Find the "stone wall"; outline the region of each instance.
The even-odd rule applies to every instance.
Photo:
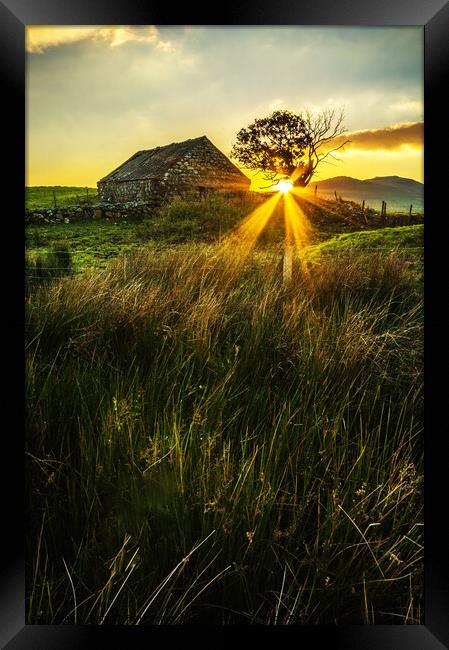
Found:
[[[61,207],[30,210],[25,210],[25,224],[52,223],[69,223],[72,221],[82,221],[97,220],[101,219],[113,221],[139,221],[154,214],[154,208],[150,203],[136,202],[127,202],[117,205],[118,204],[103,203],[96,205],[65,206]]]
[[[156,181],[144,180],[142,181],[110,181],[103,183],[98,183],[98,193],[101,200],[106,203],[127,203],[132,202],[145,203],[157,208],[162,203],[163,195],[156,187]]]

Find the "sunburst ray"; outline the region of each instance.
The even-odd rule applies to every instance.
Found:
[[[250,254],[273,213],[282,195],[278,192],[266,200],[245,217],[241,223],[221,242],[214,256],[216,261],[225,259],[227,266],[228,275],[232,277],[238,274],[244,263]]]
[[[303,275],[309,283],[311,280],[310,274],[303,254],[304,249],[311,243],[313,230],[312,226],[306,215],[295,199],[293,198],[292,193],[287,193],[284,197],[285,242],[285,246],[286,254],[284,258],[285,262],[284,267],[284,277],[288,276],[288,268],[290,256],[293,260],[293,251],[295,252],[295,256],[299,261]]]

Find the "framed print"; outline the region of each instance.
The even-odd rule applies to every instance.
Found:
[[[445,346],[443,200],[446,171],[435,156],[444,147],[449,6],[441,0],[426,3],[284,2],[257,8],[183,8],[175,13],[139,4],[5,0],[1,3],[5,129],[11,136],[4,197],[8,197],[6,249],[16,250],[6,283],[15,311],[7,386],[6,414],[25,383],[23,435],[5,425],[11,476],[5,501],[6,542],[2,575],[2,646],[6,648],[147,647],[150,642],[177,643],[189,636],[224,645],[247,631],[253,639],[381,650],[449,648],[444,469]]]

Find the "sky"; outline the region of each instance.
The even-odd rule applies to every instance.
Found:
[[[266,117],[277,109],[318,112],[329,109],[344,110],[345,139],[352,140],[339,155],[340,160],[319,166],[314,181],[342,175],[361,179],[397,175],[423,182],[423,27],[326,27],[140,26],[30,26],[26,28],[26,185],[96,186],[97,181],[138,151],[205,135],[228,156],[239,130],[258,117]],[[250,188],[257,189],[265,183],[256,176]],[[254,172],[245,171],[251,179]]]

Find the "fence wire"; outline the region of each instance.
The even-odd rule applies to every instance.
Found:
[[[35,266],[25,266],[24,270],[31,273],[26,273],[26,277],[32,279],[51,279],[52,274],[56,276],[56,273],[41,273],[45,271],[59,272],[61,276],[68,276],[82,273],[88,270],[93,270],[103,272],[110,272],[110,269],[103,266],[98,266],[94,264],[82,269],[39,265]],[[356,246],[348,247],[343,250],[336,250],[322,251],[340,257],[346,254],[357,253],[387,251],[392,254],[406,254],[412,251],[423,251],[424,245],[420,246],[410,246],[405,248],[377,247],[370,247]],[[125,252],[121,254],[127,256],[129,252]],[[66,255],[74,255],[67,251]]]

